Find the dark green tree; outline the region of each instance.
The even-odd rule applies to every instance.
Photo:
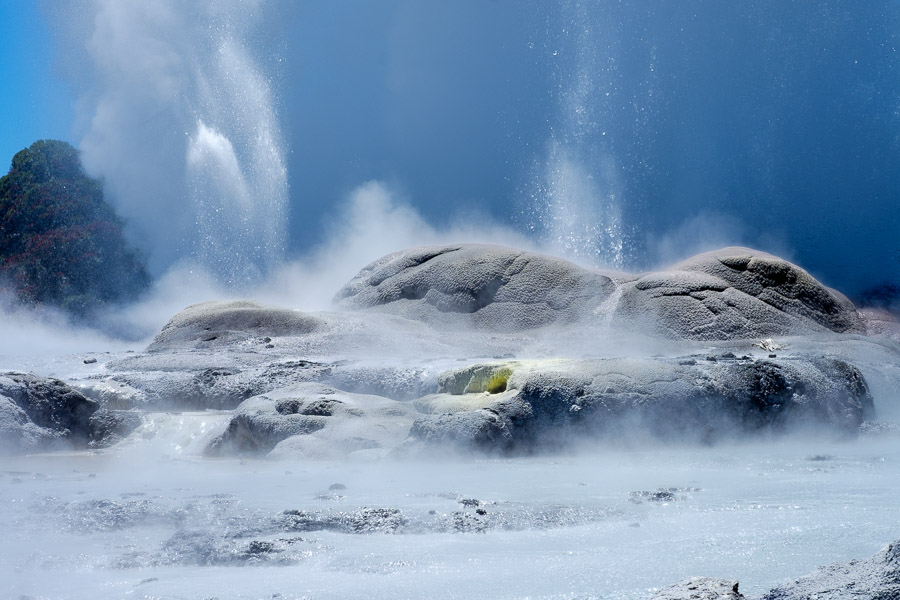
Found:
[[[125,240],[122,221],[104,199],[102,183],[85,175],[77,151],[65,141],[41,140],[14,155],[9,173],[0,179],[0,286],[13,289],[22,302],[60,307],[79,317],[86,317],[102,305],[133,300],[148,288],[149,279],[143,262]]]

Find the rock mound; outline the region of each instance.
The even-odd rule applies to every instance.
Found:
[[[831,331],[841,333],[863,333],[865,328],[852,303],[840,293],[825,287],[801,268],[773,255],[743,247],[731,247],[695,256],[662,271],[647,274],[625,285],[616,315],[633,326],[641,327],[650,324],[660,333],[668,337],[696,339],[749,339],[814,331]]]
[[[651,600],[745,600],[745,596],[738,591],[738,582],[734,581],[704,577],[695,577],[670,586],[661,590],[654,594]]]
[[[445,390],[457,393],[440,393],[418,399],[413,405],[425,415],[413,424],[410,434],[412,443],[449,445],[464,449],[524,453],[564,447],[586,440],[655,440],[710,443],[740,434],[805,430],[852,436],[873,409],[873,400],[859,371],[843,361],[820,357],[772,359],[738,358],[732,355],[719,357],[652,358],[528,361],[466,368],[441,377]],[[469,394],[473,382],[488,381],[504,371],[509,373],[502,389],[490,394],[484,385]]]
[[[854,560],[821,568],[811,574],[773,589],[762,596],[760,600],[894,600],[900,597],[900,542],[895,542],[866,560]],[[695,577],[665,588],[656,593],[651,600],[743,600],[744,596],[739,593],[737,582],[704,577]]]
[[[246,300],[233,301],[215,301],[192,305],[174,316],[163,328],[147,348],[147,352],[159,352],[164,350],[210,348],[252,339],[263,339],[267,337],[298,336],[326,329],[326,322],[322,319],[296,310],[268,307]]]
[[[851,302],[838,292],[826,288],[801,268],[770,254],[736,246],[698,255],[664,270],[637,276],[618,274],[613,277],[553,257],[489,245],[458,245],[414,248],[393,253],[367,266],[340,291],[335,300],[340,308],[382,311],[446,327],[473,327],[494,331],[515,331],[569,324],[642,331],[672,339],[724,340],[748,339],[813,332],[864,333],[865,327]]]
[[[41,377],[32,374],[11,372],[0,374],[0,453],[33,452],[64,448],[84,448],[90,446],[101,446],[114,442],[138,425],[139,416],[101,409],[99,403],[86,397],[60,380]]]
[[[208,454],[268,455],[277,456],[281,454],[314,458],[339,458],[358,451],[390,449],[403,441],[413,420],[413,410],[409,405],[377,396],[347,393],[319,383],[301,383],[247,399],[234,412],[225,431],[209,443]]]
[[[367,266],[337,294],[337,306],[350,309],[372,309],[433,323],[454,326],[473,326],[490,330],[518,330],[577,321],[603,303],[614,291],[615,285],[610,278],[598,272],[584,269],[562,259],[491,245],[464,245],[420,247],[393,253]]]
[[[900,597],[900,542],[895,542],[866,560],[857,560],[824,567],[809,575],[787,584],[777,587],[763,596],[762,600],[839,600],[854,599],[879,600],[893,600]]]

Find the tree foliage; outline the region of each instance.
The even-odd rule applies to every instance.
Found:
[[[0,180],[0,285],[13,289],[21,300],[28,303],[58,306],[78,316],[86,316],[100,305],[134,299],[148,287],[149,279],[144,264],[125,240],[122,221],[105,201],[101,182],[85,175],[76,150],[65,141],[41,140],[14,155],[9,173]]]

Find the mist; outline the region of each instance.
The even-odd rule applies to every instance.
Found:
[[[791,7],[773,1],[748,7],[710,7],[700,2],[669,8],[571,2],[513,8],[507,4],[413,2],[398,0],[375,7],[355,2],[342,7],[269,2],[184,6],[169,2],[128,10],[115,3],[91,2],[48,10],[63,47],[60,63],[79,99],[78,145],[92,173],[104,177],[108,192],[158,276],[180,259],[191,256],[224,283],[251,280],[279,263],[328,244],[346,197],[367,181],[381,181],[401,194],[432,228],[446,231],[459,215],[484,216],[570,259],[634,272],[656,267],[664,257],[688,255],[702,238],[727,239],[778,254],[787,251],[801,266],[851,296],[900,278],[891,242],[900,232],[896,206],[897,117],[892,97],[895,34],[900,28],[896,3]],[[690,228],[711,215],[724,215],[698,230]],[[241,261],[225,250],[241,247]]]
[[[0,434],[31,427],[0,473],[0,581],[5,594],[44,598],[349,598],[646,598],[659,588],[697,574],[740,580],[742,593],[755,597],[828,563],[868,557],[897,537],[900,451],[900,338],[889,322],[878,336],[850,304],[792,266],[765,255],[745,288],[715,270],[750,271],[743,254],[674,273],[665,268],[702,252],[738,244],[773,253],[850,296],[900,279],[898,201],[900,148],[896,43],[900,14],[897,2],[711,4],[699,0],[656,6],[624,2],[501,2],[417,0],[294,2],[274,0],[130,3],[84,0],[43,5],[59,47],[58,66],[77,99],[73,136],[88,174],[98,178],[155,278],[147,294],[130,305],[97,307],[91,328],[55,311],[0,298],[0,390]],[[50,432],[46,446],[27,445],[42,432],[12,397],[29,391],[24,372],[63,380],[33,383],[39,393],[58,384],[90,416],[80,443],[68,429]]]

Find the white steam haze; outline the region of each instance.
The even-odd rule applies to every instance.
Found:
[[[521,456],[459,455],[441,449],[419,461],[367,447],[340,460],[286,450],[263,461],[236,455],[204,456],[213,438],[231,425],[233,405],[192,403],[186,396],[209,379],[253,395],[254,371],[290,387],[320,367],[336,379],[321,379],[323,398],[352,384],[377,385],[358,396],[362,418],[392,381],[422,378],[423,396],[395,401],[405,410],[436,390],[440,374],[493,361],[542,362],[632,357],[716,359],[725,349],[761,358],[770,352],[748,340],[714,342],[651,338],[612,327],[623,285],[593,312],[607,327],[549,327],[508,331],[442,329],[373,312],[300,316],[335,326],[308,344],[256,336],[175,351],[140,352],[171,317],[192,303],[244,297],[291,310],[329,311],[336,292],[365,266],[391,252],[421,245],[485,242],[561,256],[585,266],[630,269],[638,245],[648,266],[664,266],[712,248],[762,240],[788,259],[792,253],[778,231],[760,233],[730,213],[698,208],[671,219],[669,231],[629,228],[629,183],[655,139],[648,124],[658,114],[655,46],[633,55],[613,4],[560,0],[549,25],[558,35],[544,51],[560,63],[554,72],[552,125],[520,172],[532,227],[527,234],[469,206],[437,222],[389,171],[354,179],[332,197],[295,197],[288,188],[284,112],[306,109],[279,105],[279,39],[266,28],[286,5],[260,0],[85,0],[51,8],[68,56],[63,58],[79,99],[81,157],[91,175],[103,178],[105,193],[126,222],[130,239],[146,254],[155,281],[144,299],[101,316],[102,332],[74,327],[54,310],[26,310],[0,297],[0,371],[15,369],[56,376],[142,417],[137,429],[109,447],[8,457],[0,477],[0,598],[186,598],[257,599],[438,598],[646,600],[658,588],[698,574],[739,580],[749,598],[831,562],[867,557],[899,536],[900,440],[896,429],[847,441],[810,431],[789,439],[728,437],[714,446],[694,444],[688,435],[668,443],[620,422],[629,439],[610,441],[559,429],[571,445],[559,453]],[[844,353],[859,360],[882,420],[897,420],[899,370],[894,343],[860,335],[782,338],[781,359]],[[300,212],[318,203],[328,206],[321,243],[293,254],[288,251],[288,206]],[[637,66],[638,86],[623,85],[626,58]],[[601,383],[611,392],[630,375],[627,370]],[[132,390],[169,397],[144,404]],[[347,528],[358,513],[369,515],[359,530]],[[399,515],[403,525],[398,530],[377,529]],[[318,149],[330,140],[307,139],[297,141]],[[345,417],[313,414],[317,423]],[[371,419],[375,429],[395,422]]]
[[[256,281],[283,257],[287,214],[287,179],[280,130],[270,80],[250,51],[249,37],[253,35],[264,7],[260,2],[234,1],[124,3],[111,0],[98,0],[86,4],[77,19],[90,19],[90,25],[80,30],[66,23],[77,39],[79,30],[89,54],[75,74],[83,132],[79,147],[87,171],[104,180],[106,193],[128,224],[130,235],[148,255],[150,270],[157,275],[179,259],[190,257],[224,284],[239,286]]]
[[[169,317],[194,302],[240,296],[306,309],[326,309],[341,286],[367,264],[389,252],[421,244],[468,242],[504,243],[526,249],[535,246],[526,237],[471,211],[435,228],[404,197],[377,180],[363,183],[344,198],[327,199],[333,206],[325,241],[300,256],[288,257],[285,252],[288,191],[284,152],[271,66],[250,51],[279,6],[273,3],[232,1],[186,3],[171,1],[132,4],[108,0],[93,0],[68,10],[56,7],[55,20],[74,53],[68,71],[78,94],[82,133],[79,149],[88,173],[103,178],[106,196],[125,220],[129,236],[145,254],[156,281],[148,298],[107,318],[110,334],[143,339],[159,330]],[[87,48],[86,56],[76,57],[80,43]],[[303,198],[297,204],[322,201]]]
[[[277,93],[278,43],[266,38],[266,30],[283,6],[261,1],[123,3],[112,0],[88,0],[50,10],[72,56],[63,60],[79,96],[82,159],[90,174],[103,178],[106,195],[125,220],[129,236],[144,253],[156,282],[151,297],[109,319],[111,332],[130,338],[151,336],[171,315],[194,302],[239,295],[306,309],[327,309],[331,298],[360,268],[387,253],[420,244],[490,242],[559,255],[586,266],[626,267],[629,251],[622,212],[625,195],[615,142],[607,133],[621,89],[617,58],[623,51],[617,26],[590,19],[579,3],[564,3],[558,12],[563,33],[552,53],[573,63],[573,69],[557,68],[557,118],[546,143],[545,160],[534,168],[529,191],[535,223],[528,236],[471,209],[437,226],[429,221],[395,187],[376,181],[363,182],[345,198],[293,198],[296,211],[315,201],[331,204],[322,243],[299,256],[286,256],[289,191]],[[678,260],[711,241],[698,245],[695,228],[688,223],[648,243],[658,264]],[[638,107],[632,131],[640,135],[654,104],[652,54],[642,97],[632,99]],[[720,231],[723,240],[742,227],[737,223]]]
[[[72,353],[146,344],[174,314],[194,303],[238,297],[250,298],[269,304],[309,310],[329,310],[335,293],[367,264],[391,252],[419,245],[488,242],[529,250],[540,250],[525,236],[507,227],[491,222],[487,216],[474,216],[470,213],[441,228],[429,224],[413,206],[382,182],[372,181],[357,187],[336,209],[332,227],[325,243],[290,261],[285,260],[273,266],[267,276],[251,288],[234,289],[209,272],[204,264],[189,257],[174,263],[154,283],[151,292],[142,300],[128,306],[111,309],[105,317],[105,333],[69,328],[63,315],[50,311],[32,311],[22,308],[15,308],[15,317],[0,322],[0,336],[7,340],[15,340],[16,353],[27,355]],[[123,337],[127,342],[115,340]]]

